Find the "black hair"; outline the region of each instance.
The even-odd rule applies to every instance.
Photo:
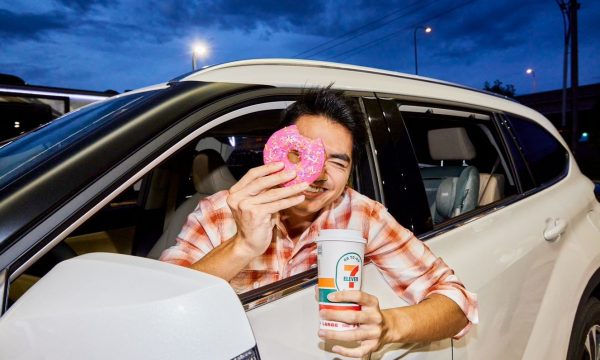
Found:
[[[362,113],[359,111],[355,102],[351,102],[341,91],[332,90],[331,85],[325,88],[319,88],[307,89],[299,99],[287,108],[283,114],[280,124],[281,127],[288,126],[294,124],[300,116],[307,115],[322,116],[345,127],[351,134],[353,142],[352,154],[353,164],[357,163],[365,147],[366,135],[366,130]]]

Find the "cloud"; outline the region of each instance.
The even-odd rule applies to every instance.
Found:
[[[99,6],[107,6],[116,4],[116,0],[57,0],[58,3],[63,5],[74,10],[84,12],[88,12],[92,7]]]
[[[52,11],[40,14],[28,13],[15,13],[5,9],[0,9],[0,37],[5,41],[10,40],[14,41],[24,39],[39,39],[45,34],[51,31],[65,30],[70,27],[70,23],[68,14],[58,11]]]

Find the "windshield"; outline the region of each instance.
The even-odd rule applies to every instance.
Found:
[[[100,128],[116,116],[157,92],[149,91],[119,97],[93,104],[81,109],[67,114],[19,138],[0,147],[0,190],[10,183],[62,151]]]

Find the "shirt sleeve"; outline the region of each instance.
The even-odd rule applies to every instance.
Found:
[[[202,258],[209,252],[216,247],[222,242],[224,225],[228,217],[229,209],[215,207],[215,202],[227,194],[218,193],[202,200],[193,212],[189,214],[186,221],[178,235],[176,240],[176,244],[164,250],[159,259],[166,262],[188,267]]]
[[[387,281],[399,296],[411,304],[417,304],[433,294],[443,295],[451,299],[459,306],[466,316],[470,323],[453,338],[458,339],[466,334],[472,325],[478,323],[478,311],[477,296],[467,290],[451,268],[440,258],[436,257],[424,243],[415,237],[413,233],[400,225],[382,205],[378,204],[373,210],[370,217],[369,236],[366,252],[366,257],[374,263],[381,271]]]

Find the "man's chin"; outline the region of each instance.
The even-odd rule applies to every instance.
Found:
[[[294,210],[305,215],[315,214],[320,212],[328,203],[325,199],[306,199],[301,203],[293,207]]]

